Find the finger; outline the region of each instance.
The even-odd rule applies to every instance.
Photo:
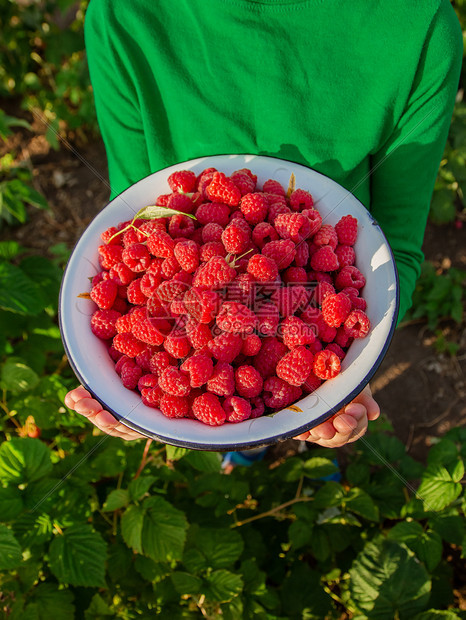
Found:
[[[380,414],[380,407],[374,399],[372,395],[371,389],[369,383],[364,389],[350,404],[357,403],[363,405],[366,409],[369,420],[374,420],[378,418]]]
[[[102,406],[95,399],[89,398],[83,398],[77,401],[74,406],[74,410],[78,413],[88,418],[93,416],[102,410]]]
[[[336,430],[331,420],[328,420],[310,430],[309,432],[312,437],[318,439],[324,439],[328,440],[334,437]]]
[[[108,411],[101,410],[89,419],[101,430],[107,434],[127,440],[131,440],[144,438],[144,436],[118,422]]]
[[[74,408],[75,403],[84,398],[87,398],[91,396],[90,393],[81,386],[74,389],[67,393],[64,399],[64,402],[67,407],[71,409],[75,409]]]

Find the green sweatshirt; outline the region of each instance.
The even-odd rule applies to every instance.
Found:
[[[301,163],[325,174],[356,195],[377,219],[393,249],[399,273],[401,298],[399,320],[408,308],[423,257],[421,249],[434,182],[447,137],[461,66],[463,37],[449,0],[134,0],[91,0],[85,22],[86,46],[99,123],[107,152],[112,197],[148,174],[184,160],[207,155],[243,153],[270,155]]]

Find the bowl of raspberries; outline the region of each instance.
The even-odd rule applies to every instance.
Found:
[[[349,192],[330,179],[305,166],[271,157],[248,155],[227,155],[200,158],[172,166],[146,177],[112,200],[93,220],[76,245],[65,270],[60,297],[59,323],[66,352],[76,376],[98,401],[120,421],[147,436],[173,445],[202,450],[237,450],[269,445],[297,435],[327,420],[361,391],[379,367],[393,336],[398,312],[398,279],[392,252],[382,230],[364,206]]]

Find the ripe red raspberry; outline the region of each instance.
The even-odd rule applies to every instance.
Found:
[[[200,387],[205,384],[212,375],[213,371],[213,363],[211,358],[201,354],[194,355],[184,361],[180,368],[180,370],[188,374],[191,387],[194,388]]]
[[[337,344],[341,347],[344,348],[348,347],[352,342],[353,340],[348,334],[345,330],[344,325],[337,329],[336,337],[335,335],[334,342]]]
[[[301,389],[299,387],[293,386],[275,375],[266,379],[264,383],[263,397],[265,405],[275,410],[279,410],[286,407],[299,399],[302,393]]]
[[[130,390],[136,389],[139,380],[142,375],[142,369],[132,360],[126,362],[123,366],[121,370],[121,379],[124,387]]]
[[[255,309],[256,311],[257,323],[256,330],[261,337],[276,336],[280,318],[277,306],[270,302],[263,302]]]
[[[323,349],[323,346],[320,340],[316,340],[315,342],[310,345],[308,345],[309,350],[315,355],[315,354]]]
[[[278,215],[284,213],[291,213],[291,209],[287,206],[286,199],[281,196],[266,194],[267,199],[269,207],[267,221],[273,225]]]
[[[252,232],[252,241],[260,250],[268,243],[279,239],[279,235],[275,229],[270,223],[266,222],[261,222],[255,226]]]
[[[121,315],[116,321],[115,326],[117,334],[118,333],[126,333],[131,332],[132,322],[131,314],[124,314],[126,315]]]
[[[139,354],[135,358],[136,363],[139,365],[144,372],[150,373],[150,361],[152,357],[156,351],[158,347],[149,345]]]
[[[147,247],[150,252],[153,256],[163,258],[167,258],[174,255],[174,242],[168,233],[160,230],[155,230],[147,239]]]
[[[275,374],[277,364],[284,355],[288,353],[288,347],[274,337],[270,337],[264,339],[260,350],[253,360],[253,365],[259,372],[264,379]]]
[[[248,399],[253,398],[261,394],[263,386],[263,380],[261,374],[252,365],[241,365],[235,372],[235,381],[237,393],[241,396]]]
[[[204,393],[193,400],[192,409],[194,415],[197,419],[206,424],[213,426],[218,426],[223,424],[226,419],[225,411],[223,409],[217,396],[211,393]]]
[[[230,283],[226,290],[226,300],[236,301],[243,304],[248,305],[252,303],[255,291],[256,282],[253,276],[247,273],[240,273],[231,284]]]
[[[257,334],[246,334],[243,338],[241,353],[248,357],[256,356],[260,349],[262,344],[262,340],[260,338]]]
[[[216,318],[216,322],[219,328],[225,332],[229,332],[237,334],[248,333],[252,333],[257,323],[257,317],[248,307],[243,304],[236,302],[225,302],[222,306]]]
[[[196,188],[198,192],[204,195],[205,199],[206,197],[205,190],[212,180],[214,172],[218,172],[215,168],[211,167],[206,169],[199,175],[198,175]]]
[[[280,195],[285,197],[286,193],[282,185],[277,181],[273,179],[268,179],[270,180],[265,181],[263,185],[263,192],[273,194]]]
[[[188,321],[186,327],[185,325],[186,334],[193,348],[197,350],[202,349],[207,346],[208,342],[213,338],[211,331],[208,325],[204,323],[198,323],[196,320],[192,319]]]
[[[122,261],[122,254],[123,250],[122,246],[118,245],[102,245],[98,247],[99,259],[99,263],[103,269],[109,269],[118,263]]]
[[[345,356],[345,353],[341,347],[335,342],[330,342],[325,348],[325,350],[328,350],[334,352],[339,358],[341,362]]]
[[[305,287],[299,284],[292,284],[292,285],[281,287],[277,290],[277,302],[279,311],[282,316],[285,317],[295,314],[298,310],[303,309],[308,306],[310,293]]]
[[[254,419],[263,415],[265,410],[265,406],[264,401],[262,397],[256,397],[252,399],[251,400],[251,412],[250,419]]]
[[[173,172],[168,178],[167,181],[170,188],[173,192],[189,193],[194,191],[196,184],[197,179],[196,175],[193,171],[189,170],[181,170]]]
[[[351,246],[356,242],[357,236],[357,230],[358,224],[357,219],[350,215],[346,215],[341,218],[335,226],[335,228],[338,238],[339,243]]]
[[[317,333],[317,337],[324,342],[329,342],[333,341],[336,335],[336,328],[330,326],[325,322],[321,311],[317,308],[309,307],[306,311],[302,313],[300,318],[313,328]]]
[[[161,400],[163,396],[163,392],[158,385],[152,388],[148,387],[144,387],[140,390],[142,403],[147,406],[155,408],[159,408]],[[181,398],[179,397],[169,397],[172,398]]]
[[[138,382],[138,383],[137,387],[140,392],[144,389],[149,388],[153,388],[158,386],[158,378],[155,374],[149,373],[142,375]]]
[[[131,332],[137,339],[149,345],[156,346],[161,345],[165,339],[165,335],[161,328],[165,326],[165,322],[161,324],[160,319],[154,319],[145,317],[132,324]],[[169,324],[167,323],[167,327],[169,328]]]
[[[235,171],[230,177],[234,183],[236,187],[240,190],[242,196],[254,192],[256,185],[253,179],[245,173],[240,171]]]
[[[325,224],[315,233],[312,240],[314,244],[320,247],[329,245],[334,251],[339,243],[338,242],[337,234],[333,226]]]
[[[322,380],[313,373],[315,372],[311,372],[306,379],[307,380],[303,383],[302,388],[306,393],[311,393],[315,391],[321,384]]]
[[[163,278],[167,280],[172,279],[175,275],[181,271],[181,266],[175,256],[170,257],[162,260],[161,269],[161,274]]]
[[[125,263],[121,262],[113,266],[109,271],[109,277],[116,282],[118,286],[126,286],[135,278],[135,274]]]
[[[226,421],[232,423],[238,423],[246,420],[250,417],[251,413],[251,404],[244,399],[240,397],[236,396],[230,396],[225,399],[223,406],[226,416]]]
[[[219,256],[224,258],[227,256],[227,252],[222,241],[211,241],[213,242],[208,242],[201,246],[200,251],[200,261],[203,263],[207,263],[211,258]]]
[[[142,277],[139,284],[140,291],[145,297],[149,298],[153,296],[156,292],[161,282],[161,276],[146,272]]]
[[[225,228],[229,221],[230,213],[230,209],[228,205],[221,203],[202,203],[196,210],[195,215],[197,220],[200,225],[205,225],[209,223],[216,223]]]
[[[312,370],[314,357],[312,353],[303,346],[297,346],[286,354],[278,363],[276,370],[277,376],[288,382],[291,385],[298,386],[302,385]]]
[[[213,320],[219,311],[222,302],[222,298],[217,292],[210,290],[204,290],[194,287],[185,292],[183,299],[187,312],[190,315],[199,322],[208,324]]]
[[[112,306],[112,310],[119,312],[121,314],[125,314],[128,310],[128,305],[125,300],[118,296],[117,297],[113,305]]]
[[[195,229],[195,225],[193,220],[185,215],[177,214],[170,217],[168,229],[170,236],[174,239],[181,237],[189,238],[194,233]]]
[[[208,348],[214,357],[219,361],[230,363],[238,356],[241,351],[242,345],[242,339],[239,335],[231,333],[223,332],[211,340],[208,344]]]
[[[185,397],[167,394],[163,394],[160,400],[160,409],[163,414],[164,415],[169,418],[182,418],[188,416],[189,406],[189,400]]]
[[[147,298],[141,290],[141,282],[142,278],[137,278],[131,282],[128,286],[127,291],[127,298],[130,303],[136,305],[143,305],[147,303]]]
[[[333,378],[339,374],[341,369],[340,359],[335,352],[325,349],[315,354],[313,369],[314,374],[321,379],[326,380]]]
[[[176,364],[175,360],[165,351],[160,351],[155,353],[151,358],[149,363],[150,367],[150,371],[157,376],[159,376],[163,370],[169,366]]]
[[[247,268],[247,272],[253,276],[258,282],[274,282],[278,276],[278,269],[275,260],[266,256],[260,254],[256,254],[249,259]]]
[[[278,215],[275,219],[274,225],[277,232],[282,239],[290,239],[296,243],[298,243],[308,238],[310,230],[310,224],[308,219],[300,213],[283,213]]]
[[[352,305],[348,296],[340,292],[340,293],[327,295],[322,303],[322,315],[325,322],[331,327],[339,327],[346,319],[351,311]]]
[[[121,352],[129,357],[133,358],[137,355],[143,351],[146,345],[135,338],[135,336],[131,333],[119,333],[114,336],[113,341],[113,345],[116,350]]]
[[[118,351],[111,345],[108,350],[108,352],[112,360],[115,362],[119,361],[123,355],[122,353]]]
[[[188,375],[182,372],[177,368],[173,366],[167,366],[161,373],[158,378],[159,385],[164,392],[164,393],[179,396],[186,396],[190,390],[190,381]]]
[[[282,273],[282,279],[285,284],[306,284],[308,280],[307,279],[307,274],[304,268],[300,267],[292,266]],[[302,247],[306,247],[304,243]]]
[[[299,318],[294,316],[289,316],[282,321],[281,326],[283,342],[289,349],[299,346],[313,343],[316,338],[315,334],[311,327]]]
[[[345,266],[340,270],[335,279],[335,287],[340,290],[346,287],[351,287],[359,289],[363,288],[365,284],[365,279],[362,273],[354,266]]]
[[[208,198],[214,202],[223,202],[230,206],[237,206],[241,199],[241,193],[232,180],[226,177],[225,173],[219,172],[214,172],[210,183],[205,190]]]
[[[369,333],[371,325],[368,316],[361,310],[352,310],[346,319],[344,323],[344,329],[350,338],[363,338]]]
[[[262,249],[262,255],[266,256],[274,260],[277,265],[279,270],[285,269],[291,265],[295,258],[296,252],[295,244],[291,240],[279,239],[279,240],[268,242]]]
[[[183,332],[179,332],[175,330],[166,337],[163,343],[165,350],[173,357],[177,359],[183,358],[187,356],[191,349],[191,345],[187,337]]]
[[[184,275],[190,275],[183,271],[175,275],[172,279],[162,282],[157,289],[157,297],[163,302],[171,302],[175,299],[182,298],[186,291],[189,289],[190,283],[184,280],[181,276]]]
[[[199,250],[198,245],[193,241],[188,240],[177,243],[174,249],[174,255],[183,270],[189,273],[193,273],[199,265]]]
[[[219,396],[232,396],[235,390],[234,368],[228,363],[219,361],[216,365],[211,376],[207,382],[207,390]]]
[[[152,259],[146,246],[140,243],[135,243],[124,249],[122,255],[123,263],[133,271],[137,273],[140,272],[145,271],[150,264]]]
[[[240,204],[240,209],[249,225],[255,225],[265,220],[268,213],[268,203],[266,197],[260,193],[250,193],[242,197]]]
[[[244,225],[242,220],[236,218],[226,227],[222,234],[221,239],[227,252],[233,254],[242,254],[248,247],[251,238],[251,234],[248,224]]]
[[[117,284],[112,280],[102,280],[91,289],[90,294],[91,299],[95,302],[100,309],[109,310],[113,305],[117,296],[118,288]]]
[[[350,265],[354,265],[355,259],[355,252],[352,246],[346,245],[338,245],[335,251],[335,255],[336,253],[339,263],[340,267],[348,266]]]
[[[224,258],[220,257],[212,257],[205,265],[201,266],[194,276],[193,285],[194,287],[213,288],[220,288],[234,279],[237,271],[228,264]]]
[[[310,209],[314,203],[313,198],[311,194],[305,190],[301,189],[297,189],[292,192],[290,196],[289,201],[291,208],[295,211],[301,211],[304,209]]]
[[[308,243],[304,242],[296,245],[296,253],[294,263],[297,267],[307,268],[309,260],[310,253],[309,252],[309,247]]]
[[[122,315],[114,310],[96,310],[92,316],[91,321],[91,329],[94,335],[95,335],[101,339],[106,340],[112,338],[117,334],[116,323],[117,319]]]
[[[121,373],[124,366],[127,362],[134,362],[131,357],[128,356],[120,353],[122,355],[121,356],[118,360],[115,365],[115,370],[118,375],[121,376]]]
[[[172,193],[169,198],[167,204],[167,208],[183,213],[188,214],[193,213],[195,206],[190,196],[184,194],[178,193]]]
[[[338,259],[331,246],[325,245],[320,247],[311,257],[311,268],[317,271],[331,272],[337,270],[339,266]]]
[[[117,227],[110,227],[101,234],[101,239],[105,244],[110,245],[122,245],[122,235],[118,234],[119,230]]]
[[[307,218],[310,224],[309,238],[316,234],[317,231],[321,228],[322,224],[322,218],[319,212],[315,208],[305,209],[300,213]]]
[[[324,299],[328,296],[335,293],[334,287],[330,284],[326,282],[318,282],[313,292],[312,296],[312,300],[316,305],[321,306]]]
[[[218,223],[212,222],[205,225],[202,229],[202,240],[204,244],[213,241],[220,241],[223,232],[223,228]]]

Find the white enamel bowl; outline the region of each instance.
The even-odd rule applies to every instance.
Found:
[[[306,431],[327,419],[355,397],[371,379],[385,355],[395,328],[398,310],[398,278],[391,249],[379,226],[362,204],[346,190],[328,178],[304,166],[271,157],[247,155],[232,155],[201,158],[182,163],[154,173],[132,186],[107,205],[93,220],[76,245],[66,268],[61,287],[59,317],[63,342],[71,365],[78,379],[106,409],[127,426],[147,436],[172,445],[203,450],[238,450],[273,444]],[[228,174],[246,166],[258,175],[258,185],[271,178],[278,180],[286,189],[292,172],[296,178],[296,187],[310,191],[325,223],[335,225],[342,216],[350,214],[358,219],[359,231],[356,245],[357,265],[367,279],[363,293],[372,327],[367,338],[354,341],[343,362],[341,374],[295,404],[302,412],[287,409],[275,414],[236,424],[211,427],[190,419],[168,419],[159,411],[142,404],[139,394],[125,389],[116,373],[104,343],[90,332],[90,318],[96,308],[93,302],[77,296],[89,290],[89,278],[99,271],[98,250],[101,232],[121,221],[130,220],[140,208],[153,203],[158,195],[169,192],[167,177],[176,169],[189,169],[199,173],[210,165]]]

